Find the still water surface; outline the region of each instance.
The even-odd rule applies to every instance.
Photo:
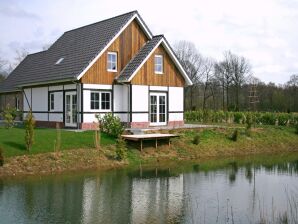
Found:
[[[0,181],[0,223],[257,223],[263,218],[272,222],[277,220],[279,216],[287,212],[290,221],[295,222],[293,208],[298,205],[298,153],[275,157],[260,157],[244,159],[230,159],[197,163],[178,164],[170,167],[129,170],[119,170],[102,173],[90,173],[82,175],[68,175],[21,180]]]

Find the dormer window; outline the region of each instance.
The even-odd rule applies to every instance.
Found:
[[[163,74],[163,56],[161,55],[155,55],[155,74]]]
[[[58,65],[65,59],[62,57],[59,59],[58,60],[55,64],[56,65]]]
[[[115,52],[108,52],[107,59],[107,70],[110,72],[117,72],[117,53]]]

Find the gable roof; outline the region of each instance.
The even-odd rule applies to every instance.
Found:
[[[159,36],[155,36],[144,45],[143,47],[130,61],[120,73],[118,77],[115,79],[119,82],[130,82],[137,73],[139,70],[152,54],[159,45],[162,44],[172,60],[184,78],[187,85],[192,85],[192,82],[184,69],[181,64],[174,52],[163,35],[157,35]]]
[[[73,81],[78,81],[106,50],[122,32],[135,18],[149,40],[145,45],[129,63],[117,78],[118,82],[123,82],[130,81],[141,66],[152,53],[155,48],[161,43],[163,44],[179,70],[186,80],[187,85],[192,85],[191,81],[178,60],[170,46],[162,35],[153,37],[151,32],[140,16],[137,11],[133,11],[118,16],[95,23],[65,32],[48,50],[28,55],[11,73],[0,85],[0,92],[10,92],[19,91],[21,87],[43,84],[55,83]],[[56,62],[63,58],[60,63]]]
[[[137,72],[144,62],[146,62],[148,57],[153,50],[154,49],[158,46],[164,36],[160,35],[159,36],[155,36],[144,45],[141,49],[131,60],[124,68],[116,79],[119,82],[129,82],[133,74]]]
[[[84,73],[92,64],[104,51],[120,34],[130,23],[135,17],[141,25],[146,35],[151,38],[152,34],[136,10],[115,17],[92,24],[75,29],[66,32],[46,51],[28,55],[7,78],[5,81],[0,84],[0,92],[8,92],[17,91],[19,86],[33,85],[37,84],[79,80]],[[57,64],[56,63],[62,56],[64,59],[61,63]]]

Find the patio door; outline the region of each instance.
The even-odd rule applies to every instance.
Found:
[[[150,93],[150,125],[154,126],[161,125],[166,125],[167,117],[167,110],[166,93]]]
[[[68,127],[76,127],[77,125],[77,96],[76,92],[65,92],[65,126]]]

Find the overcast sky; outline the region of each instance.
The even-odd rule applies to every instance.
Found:
[[[53,42],[66,31],[75,28],[137,9],[144,20],[154,34],[164,34],[170,43],[181,40],[186,40],[194,43],[202,55],[220,60],[224,51],[229,50],[248,59],[252,65],[254,75],[263,81],[268,82],[285,83],[289,78],[291,74],[298,73],[298,0],[249,0],[245,1],[239,0],[194,0],[172,1],[153,0],[149,1],[133,0],[55,0],[0,0],[0,57],[12,60],[15,56],[15,50],[23,48],[32,53],[42,50],[42,46]]]

